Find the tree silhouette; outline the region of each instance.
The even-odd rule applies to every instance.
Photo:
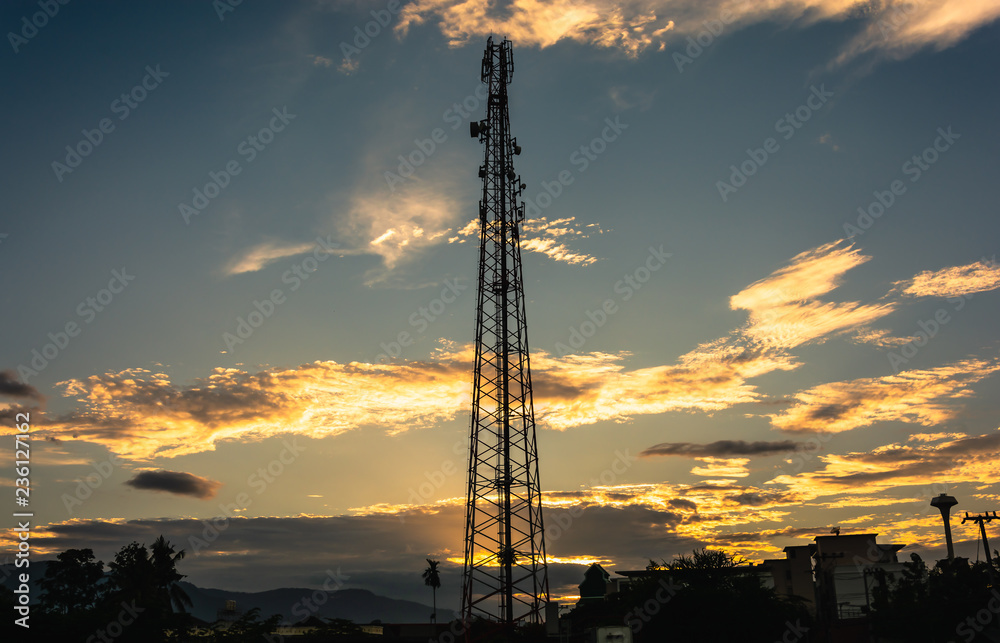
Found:
[[[134,541],[124,547],[116,553],[113,561],[109,563],[110,570],[110,578],[116,597],[135,599],[139,605],[151,604],[154,593],[153,588],[153,570],[145,546]]]
[[[92,549],[71,549],[59,554],[56,559],[47,563],[45,572],[39,583],[42,592],[39,598],[39,609],[31,620],[31,633],[40,640],[73,641],[82,632],[90,633],[108,620],[102,609],[108,586],[104,579],[103,562],[94,560]]]
[[[976,620],[982,610],[992,605],[996,595],[989,566],[986,562],[969,563],[966,558],[942,559],[931,569],[916,553],[910,553],[911,560],[904,563],[901,573],[895,574],[881,570],[875,571],[872,592],[872,620],[874,633],[884,636],[895,636],[917,643],[951,640],[976,641],[993,641],[1000,630],[995,618],[985,623]]]
[[[88,611],[100,602],[103,589],[101,582],[104,576],[104,567],[101,561],[95,560],[93,550],[88,549],[70,549],[58,554],[57,559],[48,563],[44,576],[39,583],[44,592],[39,599],[41,610],[50,613],[66,615],[75,615]]]
[[[111,605],[134,605],[139,613],[134,624],[130,625],[126,633],[130,639],[144,641],[151,637],[155,640],[163,637],[164,631],[183,629],[185,622],[184,608],[193,603],[177,582],[184,577],[175,570],[176,562],[183,558],[184,552],[177,552],[161,535],[151,546],[151,552],[137,542],[132,542],[121,549],[110,564]],[[180,615],[174,612],[175,605]]]
[[[174,547],[161,534],[151,547],[150,561],[152,565],[154,577],[154,584],[158,593],[158,602],[172,609],[172,611],[186,612],[186,608],[193,606],[190,598],[178,583],[185,576],[176,572],[176,563],[184,558],[185,554],[183,550],[175,553]]]
[[[184,576],[176,571],[176,564],[184,558],[184,551],[178,551],[161,535],[149,548],[136,542],[123,546],[108,565],[110,571],[105,574],[103,562],[95,559],[92,549],[70,549],[58,554],[55,560],[47,561],[44,575],[39,581],[41,591],[36,619],[31,620],[32,631],[38,640],[71,642],[87,640],[105,640],[109,635],[117,643],[181,640],[185,633],[189,619],[185,611],[193,603],[178,583]],[[7,597],[0,592],[0,602]]]
[[[436,589],[441,586],[438,568],[439,562],[427,558],[428,568],[424,571],[422,576],[426,585],[432,587],[433,612],[431,617],[431,621],[436,624]]]

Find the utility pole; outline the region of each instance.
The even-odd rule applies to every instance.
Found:
[[[963,524],[968,521],[973,522],[978,522],[979,525],[987,562],[988,563],[991,576],[995,573],[994,570],[992,558],[989,547],[987,535],[985,528],[985,523],[994,519],[998,519],[997,512],[993,510],[992,515],[988,512],[970,517],[967,511],[962,521]]]
[[[482,198],[479,203],[480,241],[470,452],[466,510],[465,562],[463,577],[462,616],[468,636],[470,621],[483,618],[508,631],[518,624],[542,622],[549,596],[543,530],[541,497],[526,324],[519,234],[525,206],[518,202],[524,187],[513,167],[513,157],[522,151],[509,132],[507,89],[513,74],[512,46],[508,39],[496,44],[490,36],[482,62],[481,81],[488,84],[487,118],[470,124],[470,134],[485,145],[484,160],[477,173],[482,180]]]

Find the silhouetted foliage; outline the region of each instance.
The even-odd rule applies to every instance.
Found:
[[[362,638],[366,636],[359,625],[355,624],[352,620],[339,618],[329,618],[322,626],[313,631],[302,636],[300,640],[312,642],[331,641]]]
[[[9,641],[23,640],[25,636],[25,629],[15,623],[15,618],[20,617],[19,613],[15,611],[15,607],[18,603],[14,592],[5,586],[0,585],[0,613],[7,615],[0,625],[0,640]],[[37,618],[30,616],[30,622],[37,622]]]
[[[33,624],[32,630],[45,632],[49,638],[69,641],[81,631],[92,632],[100,626],[104,611],[104,603],[107,597],[108,585],[105,581],[103,563],[95,559],[92,549],[71,549],[59,554],[55,560],[48,563],[45,573],[39,582],[42,592],[39,597],[39,604],[32,618]]]
[[[792,633],[786,640],[805,639],[803,634],[813,627],[807,610],[801,603],[780,597],[771,589],[763,586],[756,570],[744,564],[743,560],[722,551],[704,549],[660,564],[651,561],[647,568],[648,575],[635,578],[624,590],[609,596],[603,603],[573,610],[568,617],[578,633],[593,627],[614,625],[630,627],[636,643],[671,641],[770,643]]]
[[[144,545],[133,542],[121,549],[110,564],[111,604],[136,613],[133,623],[129,623],[126,634],[138,641],[147,642],[149,636],[160,637],[165,629],[182,630],[186,627],[187,620],[183,614],[184,607],[192,605],[190,599],[177,583],[184,577],[175,570],[176,561],[183,559],[183,551],[175,553],[174,548],[160,536],[153,544],[149,552]]]
[[[909,562],[904,563],[902,573],[893,574],[880,570],[876,571],[872,590],[873,632],[886,638],[917,643],[959,640],[967,642],[993,640],[1000,631],[1000,593],[994,584],[988,564],[984,562],[971,564],[965,559],[959,557],[952,562],[944,558],[930,570],[918,554],[911,553]]]
[[[39,599],[39,610],[50,614],[73,615],[85,612],[94,608],[101,601],[103,592],[104,566],[101,561],[95,560],[93,550],[89,549],[70,549],[59,554],[56,560],[48,563],[44,576],[38,583],[43,591]]]
[[[276,614],[271,616],[267,619],[261,621],[260,608],[255,607],[249,610],[225,629],[214,630],[211,635],[203,638],[199,636],[196,640],[206,643],[261,643],[268,640],[268,635],[273,632],[281,620],[281,616]]]
[[[436,589],[441,586],[440,577],[438,568],[439,562],[427,558],[428,567],[422,574],[426,585],[432,587],[433,610],[431,618],[432,622],[436,622]]]
[[[171,630],[178,633],[185,631],[187,620],[183,610],[192,603],[177,583],[183,576],[176,571],[176,563],[183,558],[183,552],[178,552],[160,535],[148,552],[144,545],[134,542],[122,547],[109,565],[110,571],[105,574],[103,563],[95,559],[91,549],[70,549],[58,555],[55,561],[49,561],[45,576],[39,581],[42,591],[38,612],[32,623],[32,635],[41,640],[67,642],[112,639],[119,643],[163,641],[168,638],[164,631]]]

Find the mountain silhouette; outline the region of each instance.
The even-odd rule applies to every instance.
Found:
[[[378,595],[366,589],[346,588],[328,592],[309,588],[281,588],[257,592],[243,592],[201,587],[182,580],[179,584],[192,600],[193,606],[187,610],[196,617],[210,623],[217,619],[218,611],[224,608],[227,601],[235,601],[240,612],[244,613],[256,607],[260,608],[262,617],[280,613],[284,622],[295,623],[311,616],[348,619],[358,624],[367,624],[377,620],[387,623],[429,623],[433,609],[430,605]],[[35,604],[42,591],[37,581],[43,577],[48,561],[33,561],[31,565],[31,602]],[[17,571],[12,564],[0,565],[0,583],[12,590],[17,587]],[[438,622],[446,622],[457,616],[453,611],[438,607]],[[315,606],[315,610],[310,609],[309,602]]]

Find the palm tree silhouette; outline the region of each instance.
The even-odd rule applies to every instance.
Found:
[[[161,534],[151,546],[150,561],[152,565],[154,582],[161,601],[165,603],[168,609],[172,607],[174,611],[184,613],[187,607],[192,607],[192,600],[178,583],[185,576],[176,572],[176,562],[184,558],[185,554],[184,550],[175,553],[175,548]]]
[[[431,617],[431,621],[436,624],[436,589],[441,586],[438,568],[439,562],[427,558],[428,568],[424,571],[422,576],[426,585],[432,587],[433,603],[433,612]]]

